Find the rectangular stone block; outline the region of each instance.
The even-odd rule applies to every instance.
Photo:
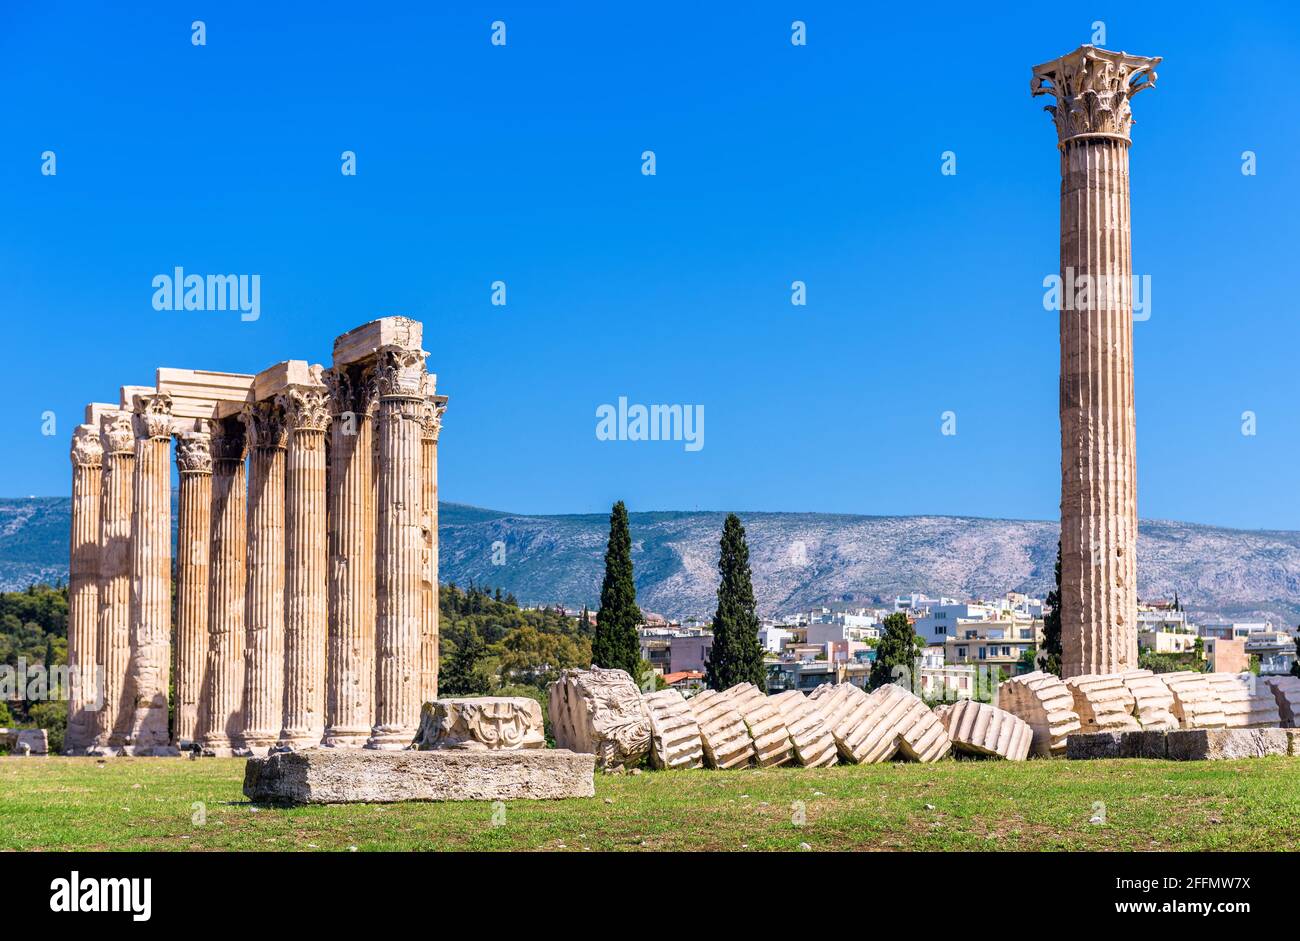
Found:
[[[1122,733],[1120,744],[1120,757],[1129,758],[1139,758],[1164,759],[1168,757],[1167,748],[1167,730],[1145,730],[1141,731]]]
[[[1073,760],[1084,760],[1118,758],[1121,753],[1121,741],[1124,733],[1116,732],[1094,732],[1090,733],[1077,733],[1069,735],[1066,740],[1066,758]]]
[[[1183,729],[1167,732],[1168,758],[1176,760],[1227,760],[1274,755],[1287,755],[1289,746],[1289,739],[1284,729]]]
[[[236,411],[248,397],[255,377],[248,374],[160,367],[156,373],[156,389],[172,396],[172,413],[176,418],[213,419],[218,417],[218,405],[227,405],[227,415],[232,413],[229,408],[233,403]]]
[[[395,751],[318,748],[251,758],[246,765],[243,793],[254,802],[289,804],[330,803],[386,803],[410,801],[481,801],[594,797],[595,756],[558,749],[536,749],[501,751],[436,750],[430,751]]]
[[[1300,729],[1284,729],[1288,739],[1288,749],[1287,754],[1293,756],[1300,755]]]
[[[339,366],[358,362],[373,356],[382,347],[395,346],[411,350],[422,350],[422,324],[418,321],[403,317],[385,317],[360,326],[336,338],[333,348],[333,366]]]

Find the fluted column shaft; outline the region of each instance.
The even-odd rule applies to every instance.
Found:
[[[243,744],[253,751],[263,751],[277,742],[282,725],[284,680],[285,500],[285,428],[281,409],[275,402],[260,402],[245,409],[244,416],[251,456],[248,516],[245,663]]]
[[[324,734],[327,625],[326,560],[326,459],[325,430],[329,423],[324,387],[293,387],[282,396],[289,428],[286,479],[286,525],[287,555],[284,713],[280,744],[296,748],[319,746]]]
[[[70,679],[67,726],[64,742],[65,754],[81,754],[94,743],[96,730],[96,713],[103,705],[96,667],[98,616],[101,493],[102,489],[102,446],[97,427],[82,424],[74,436],[71,453],[73,472],[68,606],[68,663]]]
[[[209,547],[211,540],[212,462],[209,434],[189,432],[178,439],[176,452],[179,480],[176,580],[175,721],[175,739],[178,744],[197,743],[203,705],[203,684],[209,644]]]
[[[130,627],[132,510],[135,481],[134,429],[129,413],[120,412],[103,417],[101,425],[101,440],[103,448],[103,479],[101,488],[99,612],[96,639],[96,665],[103,679],[103,706],[97,714],[95,744],[97,749],[114,750],[122,745],[121,724],[130,717],[127,670],[130,653]]]
[[[130,612],[131,622],[129,677],[132,711],[123,744],[134,754],[150,754],[170,748],[169,699],[171,652],[171,533],[170,397],[162,394],[136,395],[136,462],[137,484],[134,490]]]
[[[424,353],[407,349],[381,350],[378,374],[380,397],[377,427],[379,450],[377,543],[376,699],[375,722],[367,748],[398,749],[411,746],[419,719],[422,582],[427,577],[423,537],[421,416]]]
[[[362,747],[368,738],[374,721],[375,573],[375,483],[373,469],[373,419],[374,391],[372,379],[366,370],[339,368],[326,373],[331,411],[327,525],[328,570],[327,574],[328,614],[326,722],[324,744],[336,747]]]
[[[424,538],[425,568],[421,599],[420,704],[435,701],[438,695],[439,646],[438,520],[437,471],[438,438],[445,406],[445,397],[430,395],[426,400],[421,413],[422,442],[422,500],[424,512],[423,534]]]
[[[209,632],[198,738],[204,750],[220,757],[242,748],[246,585],[247,543],[245,450],[242,424],[228,419],[215,430],[212,439],[213,468],[210,531],[211,554],[209,574],[208,617]]]
[[[1075,52],[1033,68],[1032,94],[1054,96],[1056,104],[1047,108],[1057,126],[1061,168],[1060,229],[1061,299],[1060,326],[1060,401],[1062,466],[1060,611],[1063,676],[1116,672],[1137,667],[1136,539],[1137,531],[1129,154],[1132,120],[1130,98],[1154,84],[1157,59],[1083,46]]]

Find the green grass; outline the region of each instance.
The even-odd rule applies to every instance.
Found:
[[[173,760],[169,759],[0,759],[0,849],[27,850],[726,850],[893,850],[1293,850],[1296,818],[1300,818],[1300,758],[1277,757],[1230,762],[1183,763],[1136,760],[1004,763],[950,760],[931,765],[899,764],[731,771],[645,772],[638,775],[596,775],[596,798],[554,802],[518,801],[505,806],[503,823],[494,826],[492,805],[485,803],[309,806],[283,809],[249,804],[241,793],[244,761],[236,759]],[[1105,823],[1090,823],[1098,801],[1105,806]],[[793,822],[795,802],[804,803],[804,825]]]

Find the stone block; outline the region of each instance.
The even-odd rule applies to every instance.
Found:
[[[385,803],[412,801],[482,801],[594,797],[595,755],[554,749],[472,751],[451,749],[390,751],[359,749],[313,748],[248,759],[243,792],[252,802],[280,804]]]
[[[826,726],[816,705],[802,691],[788,690],[769,698],[783,716],[793,744],[795,760],[801,765],[807,767],[820,767],[835,764],[838,759],[838,750],[833,736]]]
[[[1180,723],[1173,713],[1174,696],[1161,677],[1148,670],[1129,670],[1122,674],[1125,685],[1134,699],[1133,713],[1142,729],[1157,731],[1178,728]]]
[[[1073,733],[1067,736],[1065,756],[1071,760],[1084,760],[1118,758],[1121,754],[1121,742],[1124,732],[1089,732],[1085,733]]]
[[[578,752],[595,754],[598,768],[615,768],[639,764],[649,754],[651,734],[650,723],[638,689],[626,671],[594,667],[589,670],[564,670],[551,686],[549,693],[549,714],[557,747]]]
[[[1226,728],[1278,728],[1282,724],[1278,704],[1271,688],[1252,674],[1205,673],[1206,680],[1216,694],[1223,711]]]
[[[1284,729],[1288,739],[1288,749],[1287,754],[1293,756],[1300,755],[1300,729]]]
[[[1262,677],[1258,678],[1271,690],[1277,704],[1282,726],[1286,728],[1296,728],[1300,721],[1300,677],[1290,675]]]
[[[1074,693],[1055,675],[1040,670],[1012,678],[1000,685],[994,701],[994,705],[1026,721],[1033,730],[1034,736],[1030,753],[1042,757],[1065,755],[1067,737],[1081,730],[1080,718],[1074,708]]]
[[[770,767],[784,765],[794,760],[794,752],[788,729],[781,713],[762,691],[750,683],[741,683],[724,691],[723,695],[729,699],[748,729],[754,746],[755,762],[759,767]]]
[[[873,727],[869,721],[874,708],[868,693],[851,683],[819,685],[809,696],[810,701],[821,716],[824,726],[831,732],[841,758],[848,763],[867,763],[892,757],[896,745],[892,738],[880,755],[871,752],[866,744]]]
[[[851,684],[838,684],[828,690],[824,685],[814,692],[814,702],[822,712],[823,720],[831,728],[842,758],[852,763],[878,763],[897,757],[905,760],[925,762],[935,761],[947,754],[951,747],[951,741],[941,721],[919,698],[896,684],[887,684],[868,694]]]
[[[687,702],[679,691],[669,688],[644,696],[643,702],[649,718],[651,733],[650,759],[653,766],[662,769],[693,769],[703,766],[703,747],[700,728]]]
[[[748,766],[754,758],[753,740],[743,719],[729,699],[716,691],[707,689],[701,691],[687,701],[700,729],[705,762],[710,768],[726,769]]]
[[[1167,738],[1168,730],[1162,729],[1145,729],[1140,731],[1122,733],[1120,744],[1120,757],[1135,758],[1164,759],[1168,757],[1167,750]]]
[[[954,749],[963,753],[1002,758],[1014,761],[1021,761],[1027,758],[1033,739],[1033,731],[1027,722],[999,708],[972,700],[962,700],[956,703],[941,706],[934,711],[947,731]]]
[[[353,329],[335,339],[333,346],[333,365],[338,366],[359,362],[375,355],[382,347],[398,347],[410,350],[420,350],[422,346],[422,325],[420,321],[404,317],[385,317],[370,322]]]
[[[11,756],[43,756],[49,754],[48,739],[48,732],[44,729],[8,729],[0,728],[0,745],[7,749]]]
[[[1180,729],[1167,733],[1168,758],[1176,760],[1227,760],[1274,755],[1287,755],[1290,742],[1286,730],[1278,729]]]
[[[475,697],[442,699],[424,704],[415,741],[417,749],[508,750],[526,748],[545,748],[545,739],[542,713],[539,702],[527,697]]]
[[[1120,673],[1107,674],[1088,674],[1071,677],[1064,681],[1072,694],[1074,710],[1079,717],[1081,731],[1085,733],[1106,731],[1111,732],[1139,731],[1140,726],[1133,714],[1135,706],[1135,698]]]
[[[1188,671],[1181,671],[1160,675],[1174,698],[1172,712],[1182,729],[1224,728],[1226,723],[1223,709],[1216,692],[1207,680],[1205,674]]]

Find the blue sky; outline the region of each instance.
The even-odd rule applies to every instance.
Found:
[[[289,357],[328,363],[332,337],[377,315],[404,314],[424,320],[430,367],[450,401],[439,458],[442,498],[523,512],[597,512],[622,497],[633,510],[693,508],[1056,518],[1059,496],[1056,315],[1042,310],[1042,278],[1058,268],[1058,170],[1053,126],[1029,91],[1030,67],[1090,40],[1095,19],[1106,22],[1106,47],[1165,57],[1157,89],[1137,98],[1132,164],[1134,270],[1152,275],[1152,319],[1135,327],[1140,515],[1253,528],[1300,528],[1300,418],[1294,252],[1300,241],[1300,130],[1290,102],[1300,63],[1300,15],[1286,3],[1037,5],[998,13],[940,4],[834,4],[799,1],[714,10],[710,4],[439,4],[3,4],[0,8],[0,73],[6,104],[0,148],[0,307],[7,339],[8,407],[0,412],[0,495],[68,493],[68,437],[85,401],[110,399],[120,384],[149,384],[158,365],[252,372]],[[249,324],[230,312],[154,311],[151,278],[180,264],[189,272],[261,274],[261,319]],[[704,405],[706,443],[597,441],[595,409],[623,395],[633,402]],[[807,22],[807,46],[790,45],[792,20]],[[790,305],[794,279],[807,282],[808,306]],[[207,46],[191,46],[191,20],[206,22]],[[507,306],[490,305],[490,284],[507,282]],[[357,176],[340,173],[342,151],[357,153]],[[490,44],[492,20],[506,22],[506,46]],[[1258,175],[1241,174],[1242,151],[1257,153]],[[957,153],[957,175],[939,173],[944,150]],[[657,176],[640,174],[645,149],[656,151]],[[940,434],[942,412],[956,412],[958,434]],[[56,152],[57,176],[40,174],[44,150]],[[1241,434],[1244,410],[1257,413],[1258,434]],[[45,411],[56,413],[58,435],[40,434]]]

